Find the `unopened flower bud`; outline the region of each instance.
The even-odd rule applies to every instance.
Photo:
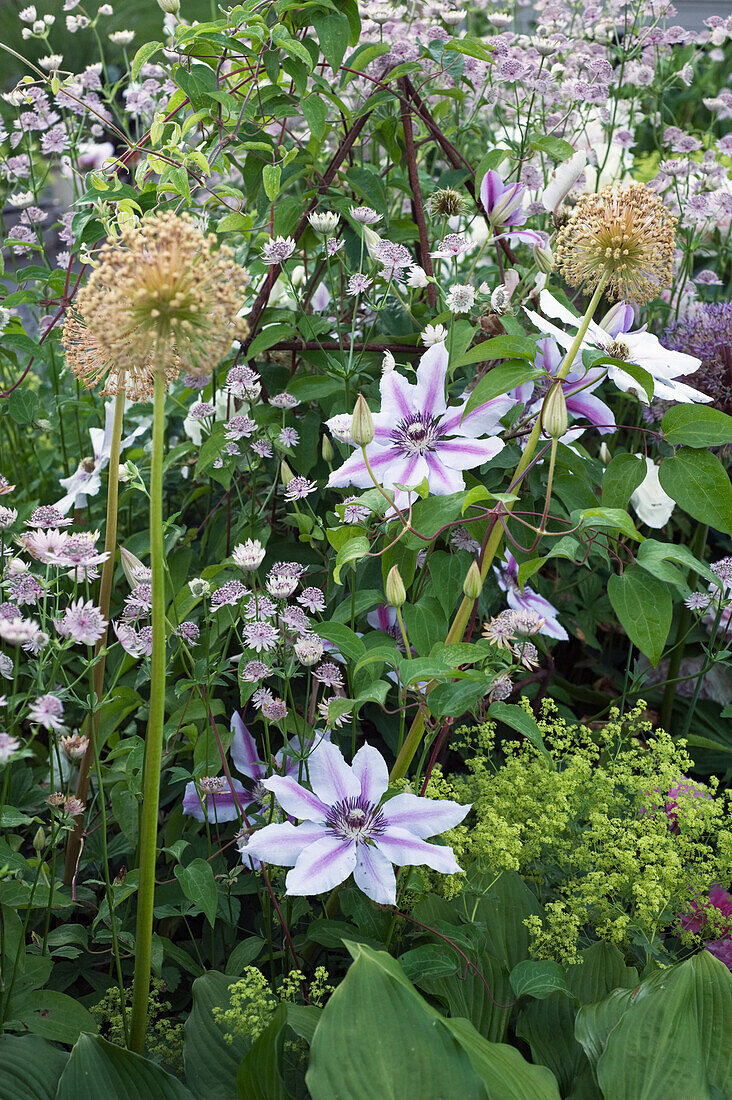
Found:
[[[351,437],[357,446],[366,446],[374,440],[374,425],[372,415],[363,395],[359,394],[355,405],[351,423]]]
[[[38,855],[44,849],[46,842],[45,833],[43,828],[40,825],[34,836],[32,846]]]
[[[180,0],[158,0],[158,5],[165,14],[177,15],[180,10]]]
[[[600,447],[599,452],[599,457],[604,466],[607,466],[611,460],[612,456],[610,451],[606,444],[603,442]]]
[[[559,382],[553,385],[545,400],[542,411],[542,422],[545,433],[553,439],[560,439],[567,431],[568,421],[566,403],[561,383]]]
[[[402,606],[406,600],[406,590],[398,566],[394,565],[387,576],[385,590],[387,603],[391,606],[398,608]]]
[[[283,486],[287,486],[293,479],[295,475],[291,469],[285,461],[282,461],[280,465],[280,476]]]
[[[473,561],[466,575],[463,585],[463,590],[465,597],[471,600],[476,600],[480,595],[483,586],[483,582],[477,562]]]
[[[536,264],[540,271],[545,274],[550,274],[554,268],[554,258],[553,254],[549,248],[538,245],[533,246],[533,256]]]
[[[494,227],[500,227],[510,223],[511,216],[522,207],[525,189],[522,184],[517,183],[512,186],[508,187],[492,207],[489,215],[491,223]]]
[[[321,446],[322,457],[326,464],[331,465],[335,457],[335,453],[329,438],[327,435],[324,435]]]
[[[131,589],[132,589],[143,583],[148,583],[150,579],[151,573],[150,569],[144,565],[142,561],[122,546],[120,549],[120,557],[124,575]]]
[[[191,593],[195,598],[202,598],[206,597],[210,594],[211,588],[210,583],[206,580],[202,578],[195,578],[189,582],[188,586]]]

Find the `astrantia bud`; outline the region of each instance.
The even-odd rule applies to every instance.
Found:
[[[560,439],[567,430],[568,423],[566,403],[561,383],[555,383],[545,399],[542,411],[542,422],[545,433],[553,439]]]
[[[311,666],[319,662],[323,655],[324,651],[322,640],[317,635],[305,635],[296,642],[294,647],[296,655],[301,664],[307,667]]]
[[[121,562],[124,574],[130,588],[133,589],[142,583],[148,583],[150,579],[151,573],[150,569],[144,565],[142,561],[122,546],[120,552]]]
[[[165,14],[177,15],[180,10],[180,0],[158,0],[158,5]]]
[[[265,556],[265,550],[260,541],[249,539],[244,543],[240,544],[235,547],[232,556],[234,563],[243,570],[250,571],[258,569],[262,562]]]
[[[311,227],[316,233],[325,237],[332,235],[339,223],[340,217],[336,212],[326,211],[312,213],[308,216],[308,220]]]
[[[366,446],[374,440],[374,425],[372,415],[363,395],[359,394],[355,405],[351,423],[351,437],[357,446]]]
[[[206,597],[210,594],[211,588],[210,583],[206,580],[202,578],[197,578],[190,581],[188,585],[191,594],[196,598],[202,598]]]
[[[540,271],[545,274],[550,274],[554,268],[554,258],[553,254],[549,248],[538,245],[534,245],[533,254],[535,262]]]
[[[471,600],[476,600],[480,595],[483,586],[483,582],[477,562],[473,561],[466,575],[463,585],[463,590],[465,597]]]
[[[389,572],[386,580],[385,591],[387,603],[391,606],[398,608],[402,606],[406,600],[406,590],[398,566],[394,565]]]

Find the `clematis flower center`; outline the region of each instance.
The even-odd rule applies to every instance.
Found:
[[[411,455],[416,454],[423,455],[427,452],[435,449],[435,444],[443,437],[439,422],[436,418],[415,413],[401,420],[392,434],[391,439],[404,455]]]
[[[336,802],[330,809],[325,822],[335,835],[345,840],[364,841],[383,832],[385,825],[383,815],[379,806],[368,802],[360,796]]]
[[[614,358],[625,361],[630,360],[630,350],[627,344],[621,340],[613,340],[606,348],[607,354]]]

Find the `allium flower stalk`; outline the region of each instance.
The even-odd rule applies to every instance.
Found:
[[[656,297],[662,289],[671,284],[676,219],[663,205],[660,199],[643,184],[634,182],[623,188],[609,187],[596,194],[588,194],[581,197],[569,222],[558,233],[555,253],[557,263],[568,283],[591,291],[603,284],[609,297],[644,303]]]

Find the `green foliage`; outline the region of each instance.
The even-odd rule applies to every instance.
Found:
[[[179,1073],[183,1066],[183,1024],[171,1018],[170,1004],[164,998],[166,991],[165,982],[153,978],[148,1001],[148,1027],[146,1043],[146,1055],[154,1062],[164,1066],[171,1072]],[[120,992],[118,986],[110,986],[103,998],[91,1007],[91,1014],[98,1024],[100,1037],[117,1046],[124,1047],[126,1043],[126,1033],[120,1003]],[[131,991],[125,988],[124,1011],[128,1018],[131,1001]]]

